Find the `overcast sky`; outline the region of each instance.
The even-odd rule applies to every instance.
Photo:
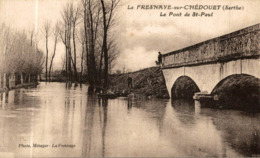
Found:
[[[260,23],[260,13],[259,8],[260,4],[260,0],[185,0],[187,1],[179,0],[122,0],[118,12],[118,26],[115,34],[118,38],[120,54],[116,62],[115,69],[122,69],[124,68],[131,71],[151,66],[154,66],[158,51],[165,53],[172,51],[225,34],[241,29],[245,27]],[[62,8],[66,2],[66,0],[0,0],[0,20],[4,22],[12,27],[24,29],[41,28],[44,20],[49,18],[54,24],[60,17],[60,13]],[[183,15],[186,12],[192,13],[195,10],[184,10],[178,11],[172,10],[168,11],[158,10],[143,10],[137,9],[131,10],[127,9],[128,5],[136,7],[138,5],[158,5],[162,4],[174,6],[193,5],[197,4],[202,5],[228,5],[232,6],[236,5],[244,7],[244,10],[240,11],[233,10],[229,11],[218,10],[213,12],[213,17],[160,17],[160,12],[164,12],[167,13],[171,11],[177,13],[181,11]],[[57,54],[54,65],[57,69],[61,67],[62,60],[64,57],[64,47],[62,43],[59,42]],[[44,40],[41,39],[39,46],[44,50]],[[204,11],[211,13],[212,11]]]

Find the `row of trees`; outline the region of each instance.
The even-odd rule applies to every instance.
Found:
[[[113,34],[115,30],[112,29],[115,24],[115,12],[118,5],[120,1],[118,0],[81,0],[81,4],[83,12],[83,23],[86,47],[87,61],[87,68],[90,87],[89,90],[92,91],[95,85],[99,85],[106,89],[108,88],[108,84],[109,82],[108,78],[109,68],[109,64],[112,65],[114,60],[117,55],[117,49],[116,45],[115,38]]]
[[[66,4],[61,12],[61,18],[57,23],[53,30],[49,21],[46,21],[43,27],[42,32],[45,38],[46,48],[45,74],[47,81],[48,69],[51,70],[57,42],[59,40],[64,44],[65,50],[65,71],[67,75],[67,81],[72,82],[81,81],[83,73],[86,72],[89,83],[89,90],[93,91],[95,86],[99,86],[107,89],[109,84],[108,75],[114,64],[114,60],[118,54],[118,50],[114,34],[115,32],[116,16],[116,10],[120,0],[80,0],[76,2],[78,3],[72,2]],[[51,58],[50,66],[48,66],[49,56],[48,40],[52,33],[54,36],[54,52]],[[80,64],[77,62],[80,61]]]
[[[119,0],[79,0],[76,2],[71,2],[66,4],[61,12],[61,18],[57,21],[56,25],[52,26],[50,21],[46,20],[41,30],[42,36],[45,42],[45,59],[42,51],[39,51],[36,40],[37,38],[33,31],[20,31],[12,29],[3,24],[0,28],[0,71],[6,78],[8,80],[10,74],[18,75],[21,80],[27,79],[32,77],[34,78],[41,73],[45,66],[45,71],[46,81],[50,80],[52,67],[56,52],[57,43],[60,41],[64,44],[65,52],[64,68],[67,76],[67,81],[72,82],[80,82],[82,79],[83,73],[86,73],[90,86],[89,90],[93,91],[96,86],[102,87],[106,89],[108,88],[109,81],[108,76],[109,72],[113,66],[113,62],[118,53],[116,41],[113,35],[115,26],[115,14],[116,9],[119,4]],[[54,41],[52,52],[50,53],[49,49],[50,45],[49,41]],[[51,37],[55,40],[50,40]]]
[[[29,81],[37,78],[37,75],[41,74],[44,56],[43,52],[37,49],[37,44],[34,39],[34,35],[33,31],[22,31],[16,30],[6,26],[4,23],[0,27],[0,71],[1,81],[5,80],[7,88],[9,88],[9,76],[12,74],[19,78],[20,82],[22,82],[25,80]],[[2,77],[5,76],[5,78]]]

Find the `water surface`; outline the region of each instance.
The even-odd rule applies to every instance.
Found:
[[[181,157],[185,156],[194,157],[230,157],[259,156],[260,148],[259,142],[260,124],[260,114],[231,110],[221,110],[202,108],[196,103],[195,105],[193,101],[181,100],[161,100],[157,99],[141,100],[123,98],[119,98],[111,100],[101,100],[94,96],[87,95],[87,85],[66,87],[66,83],[40,83],[37,88],[15,90],[8,93],[0,94],[0,157],[109,157]]]

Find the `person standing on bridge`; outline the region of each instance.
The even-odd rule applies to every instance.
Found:
[[[161,66],[162,62],[162,56],[161,52],[157,52],[159,53],[158,56],[158,65]]]
[[[128,82],[128,88],[133,88],[132,81],[132,79],[129,75],[127,80]]]

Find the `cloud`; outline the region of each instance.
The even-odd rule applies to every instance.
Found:
[[[157,58],[156,54],[159,51],[166,53],[192,45],[210,39],[253,25],[260,22],[260,17],[254,13],[258,12],[257,6],[260,2],[251,1],[251,4],[243,1],[238,1],[234,2],[230,0],[217,0],[213,1],[199,0],[200,4],[208,5],[206,4],[235,5],[241,5],[245,7],[245,11],[214,11],[214,16],[210,18],[179,17],[159,17],[160,10],[126,10],[128,4],[135,6],[139,4],[145,5],[146,4],[158,4],[164,1],[142,1],[132,0],[122,6],[118,38],[119,39],[120,57],[117,61],[116,68],[123,68],[122,65],[128,69],[138,69],[148,67],[149,62],[153,67],[154,62]],[[165,2],[172,5],[197,4],[199,1],[184,1],[170,0]],[[139,58],[142,59],[142,63],[140,64]],[[244,20],[237,20],[238,17]],[[151,57],[144,58],[144,56],[149,56]]]
[[[123,48],[130,48],[143,46],[142,47],[149,51],[154,50],[161,51],[165,53],[171,50],[173,50],[183,46],[186,44],[189,38],[189,34],[185,34],[184,32],[180,32],[179,30],[172,26],[146,26],[139,30],[134,29],[136,28],[131,28],[122,34],[121,38],[123,38],[122,42],[123,41],[127,41],[121,44],[122,49]],[[175,39],[177,38],[178,40]]]
[[[258,16],[258,6],[260,5],[260,1],[252,1],[215,0],[210,1],[206,0],[196,0],[192,1],[188,0],[123,0],[118,10],[117,24],[115,35],[119,47],[120,55],[116,63],[115,69],[120,69],[124,68],[134,70],[154,65],[154,62],[157,58],[157,52],[160,51],[163,53],[169,52],[198,43],[215,37],[229,33],[243,28],[260,22],[260,16]],[[143,10],[137,9],[131,10],[127,9],[128,4],[136,7],[138,5],[159,5],[161,4],[179,6],[191,4],[198,4],[207,5],[211,4],[228,5],[240,5],[244,6],[244,11],[215,11],[214,16],[210,18],[178,17],[160,17],[160,12],[164,12],[166,10]],[[4,22],[8,25],[10,24],[18,28],[32,28],[34,24],[35,18],[36,5],[35,0],[30,1],[26,0],[0,1],[0,22]],[[39,0],[39,8],[38,17],[39,15],[38,27],[39,31],[45,19],[52,19],[53,24],[59,19],[61,10],[66,2],[71,0]],[[57,57],[54,58],[55,67],[61,68],[65,52],[61,41],[57,48]],[[45,46],[44,39],[40,39],[39,47],[45,52]],[[50,44],[50,51],[54,45]],[[50,39],[50,43],[54,41]]]
[[[124,49],[124,52],[120,54],[118,58],[117,59],[117,64],[115,68],[116,70],[119,69],[121,70],[125,68],[128,71],[133,71],[152,66],[155,66],[155,62],[157,59],[157,51],[149,51],[144,48],[145,47],[137,46],[139,47],[128,48]]]

